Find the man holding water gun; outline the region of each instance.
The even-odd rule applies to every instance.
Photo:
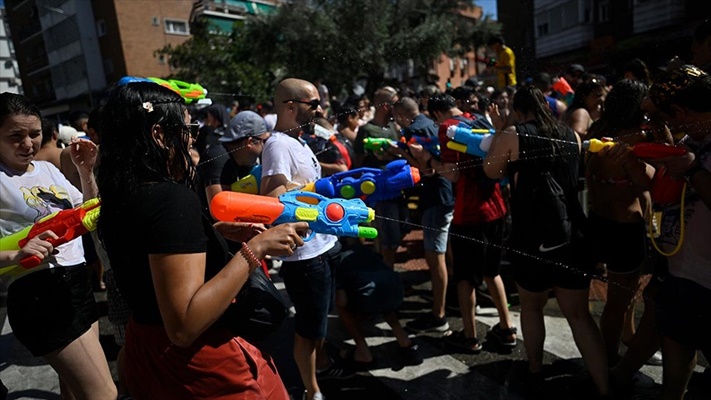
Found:
[[[319,379],[348,377],[352,373],[338,366],[328,357],[323,348],[328,322],[328,314],[334,302],[335,284],[331,266],[331,259],[340,249],[336,236],[315,234],[313,238],[294,251],[293,255],[283,258],[281,273],[288,293],[296,309],[295,326],[294,357],[306,390],[304,399],[324,399],[318,384]],[[321,178],[321,167],[313,152],[300,137],[302,130],[322,111],[318,91],[314,85],[304,80],[289,78],[280,82],[275,89],[275,105],[277,116],[277,125],[265,145],[262,155],[262,169],[261,194],[276,197],[295,187],[307,184]]]
[[[445,300],[448,281],[446,259],[449,227],[453,217],[454,199],[451,181],[438,174],[425,164],[421,164],[407,151],[402,151],[402,155],[413,165],[418,167],[422,171],[432,171],[430,175],[421,177],[422,187],[419,193],[419,202],[418,207],[422,216],[421,224],[428,228],[423,230],[425,258],[429,268],[432,282],[433,305],[431,313],[427,313],[407,324],[407,328],[415,332],[434,331],[445,331],[450,328],[445,318]],[[402,134],[407,141],[417,137],[431,140],[438,143],[438,129],[436,123],[419,112],[417,101],[405,96],[394,104],[394,113],[396,122],[403,127]],[[435,147],[430,147],[429,151],[432,157],[439,157],[439,150]]]
[[[366,149],[363,141],[368,138],[387,139],[395,141],[399,140],[398,130],[393,121],[393,104],[398,101],[398,94],[394,88],[386,86],[376,90],[374,97],[375,114],[372,120],[359,128],[357,138],[354,145],[356,158],[355,167],[382,168],[395,159],[394,154],[387,149],[391,146],[386,145],[377,149]],[[395,261],[396,250],[404,236],[399,221],[407,220],[407,209],[403,196],[378,202],[375,207],[377,215],[385,216],[394,220],[378,219],[376,224],[379,232],[379,238],[377,244],[385,262],[392,267]]]
[[[506,210],[498,181],[491,180],[484,174],[482,158],[451,150],[445,145],[449,140],[446,130],[451,126],[466,126],[470,128],[492,129],[491,125],[483,118],[473,119],[455,106],[454,98],[446,94],[431,97],[428,104],[429,113],[439,122],[439,138],[442,155],[441,161],[424,152],[415,154],[424,163],[454,183],[455,200],[451,242],[453,258],[454,279],[457,285],[458,296],[464,329],[447,337],[447,344],[461,352],[476,353],[481,351],[482,345],[477,336],[475,317],[476,298],[475,288],[486,282],[493,301],[498,311],[500,322],[489,332],[502,346],[511,347],[517,345],[516,329],[511,323],[504,286],[499,272],[504,221]],[[446,319],[438,322],[442,325],[446,323]]]

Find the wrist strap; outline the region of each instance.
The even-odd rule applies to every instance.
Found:
[[[253,270],[261,266],[261,261],[256,257],[252,251],[248,246],[246,242],[243,242],[240,251],[240,253],[247,262],[250,268]]]

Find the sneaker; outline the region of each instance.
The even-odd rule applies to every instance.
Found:
[[[332,360],[331,365],[327,368],[323,370],[316,370],[316,376],[317,380],[338,379],[347,379],[352,377],[356,375],[356,371],[351,368],[345,366],[339,365]]]
[[[467,338],[463,331],[457,331],[444,338],[445,343],[449,346],[460,352],[471,354],[477,354],[481,352],[482,348],[481,344],[477,338]]]
[[[316,392],[312,398],[310,399],[313,400],[325,400],[325,396],[320,392]],[[302,397],[302,400],[309,400],[307,397],[307,393],[305,390]]]
[[[412,342],[412,344],[408,347],[399,347],[398,351],[403,362],[404,366],[413,366],[422,364],[423,360],[421,356],[418,351],[419,347],[416,343]]]
[[[416,332],[430,332],[434,331],[441,332],[445,332],[449,329],[449,325],[446,318],[440,318],[428,312],[413,320],[406,323],[406,328],[411,331]]]
[[[663,364],[662,355],[660,351],[656,351],[646,362],[647,365],[657,366],[661,366]]]
[[[517,342],[516,336],[517,332],[517,328],[513,326],[507,329],[500,328],[500,323],[495,324],[488,333],[488,336],[490,336],[497,340],[500,345],[506,347],[515,347]]]

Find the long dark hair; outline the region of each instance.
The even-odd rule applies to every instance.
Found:
[[[534,122],[540,134],[546,137],[556,139],[565,139],[565,128],[558,120],[553,117],[549,106],[542,92],[533,86],[520,88],[515,94],[513,100],[513,109],[524,115],[530,113],[534,116]]]
[[[603,110],[599,119],[593,123],[589,130],[589,136],[597,138],[608,136],[614,137],[617,131],[639,127],[643,120],[644,112],[641,108],[642,102],[648,92],[648,86],[639,80],[623,79],[616,83],[606,97],[604,104]]]
[[[151,82],[134,82],[112,88],[102,112],[101,127],[100,164],[97,182],[102,202],[102,208],[99,229],[103,226],[102,221],[115,219],[141,185],[150,182],[177,182],[189,186],[193,185],[194,169],[188,149],[189,130],[184,121],[184,113],[186,109],[180,96],[171,90]],[[152,131],[154,125],[160,125],[163,133],[162,146],[153,139]]]
[[[0,125],[4,124],[5,120],[9,117],[15,115],[22,115],[35,116],[41,119],[41,114],[39,108],[28,98],[22,95],[6,92],[0,94]]]

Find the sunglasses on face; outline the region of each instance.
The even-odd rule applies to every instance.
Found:
[[[199,123],[195,122],[188,124],[187,125],[191,138],[193,139],[196,139],[198,135],[200,126]]]
[[[266,143],[267,139],[264,139],[256,137],[251,137],[250,139],[253,143],[257,144],[258,143],[262,145],[263,145]]]
[[[309,105],[311,110],[316,110],[320,105],[320,100],[318,99],[313,99],[309,101],[305,101],[297,99],[290,99],[288,100],[284,100],[283,103],[286,103],[291,102]]]

